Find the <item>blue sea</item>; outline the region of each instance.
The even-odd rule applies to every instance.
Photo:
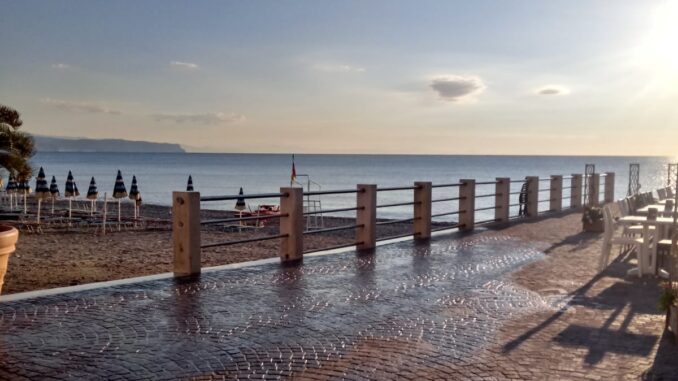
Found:
[[[557,174],[583,173],[585,163],[596,164],[596,172],[616,172],[616,198],[626,196],[630,163],[639,163],[642,189],[650,190],[667,184],[667,164],[678,160],[664,157],[471,156],[377,155],[324,155],[310,154],[295,156],[297,174],[306,174],[324,190],[355,188],[357,183],[376,184],[381,187],[411,185],[416,181],[430,181],[434,183],[453,183],[465,178],[486,181],[501,177],[522,179],[526,176],[546,177]],[[195,190],[204,195],[236,194],[241,186],[248,194],[278,192],[280,187],[289,186],[292,156],[281,154],[137,153],[84,153],[40,152],[32,160],[35,167],[43,167],[49,179],[55,175],[62,191],[68,171],[72,171],[81,193],[85,193],[91,177],[95,177],[102,199],[104,192],[112,193],[117,170],[121,170],[127,187],[131,184],[132,175],[136,175],[144,203],[171,205],[171,191],[185,189],[188,176],[192,174]],[[349,207],[355,205],[355,194],[321,197],[323,208]],[[411,201],[412,191],[393,192],[379,192],[379,204]],[[379,218],[406,218],[412,215],[411,206],[379,209]],[[434,188],[434,199],[452,197],[458,192],[456,188]],[[455,210],[457,205],[451,203],[434,203],[434,214]],[[234,201],[204,203],[203,208],[232,209]],[[494,193],[494,186],[478,186],[477,194]],[[251,200],[250,206],[253,210],[260,203],[278,203],[276,199],[269,200]],[[477,208],[491,205],[492,198],[477,200]],[[476,218],[489,217],[491,212],[484,212]],[[548,209],[548,203],[540,203],[540,210]],[[512,191],[519,191],[520,183],[513,185]],[[539,184],[544,187],[549,183],[543,182]]]

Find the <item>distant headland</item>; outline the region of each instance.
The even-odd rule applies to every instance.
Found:
[[[102,139],[72,138],[41,136],[34,136],[38,152],[133,152],[156,153],[185,153],[185,150],[179,144],[150,142],[144,141],[134,141],[119,139]]]

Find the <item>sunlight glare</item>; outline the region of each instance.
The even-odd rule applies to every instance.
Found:
[[[652,16],[651,26],[640,49],[639,53],[641,62],[649,69],[658,71],[660,75],[673,76],[678,75],[678,48],[676,44],[678,40],[678,1],[673,0],[665,2],[656,8]]]

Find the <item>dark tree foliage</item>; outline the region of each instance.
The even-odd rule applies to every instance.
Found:
[[[33,137],[29,134],[19,130],[23,123],[19,112],[12,108],[0,104],[0,166],[16,176],[18,181],[29,181],[33,172],[28,159],[35,154],[35,145]]]

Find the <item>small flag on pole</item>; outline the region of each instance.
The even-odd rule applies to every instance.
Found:
[[[297,177],[295,165],[294,159],[295,159],[294,153],[292,156],[292,163],[291,180],[291,184],[295,182]]]

